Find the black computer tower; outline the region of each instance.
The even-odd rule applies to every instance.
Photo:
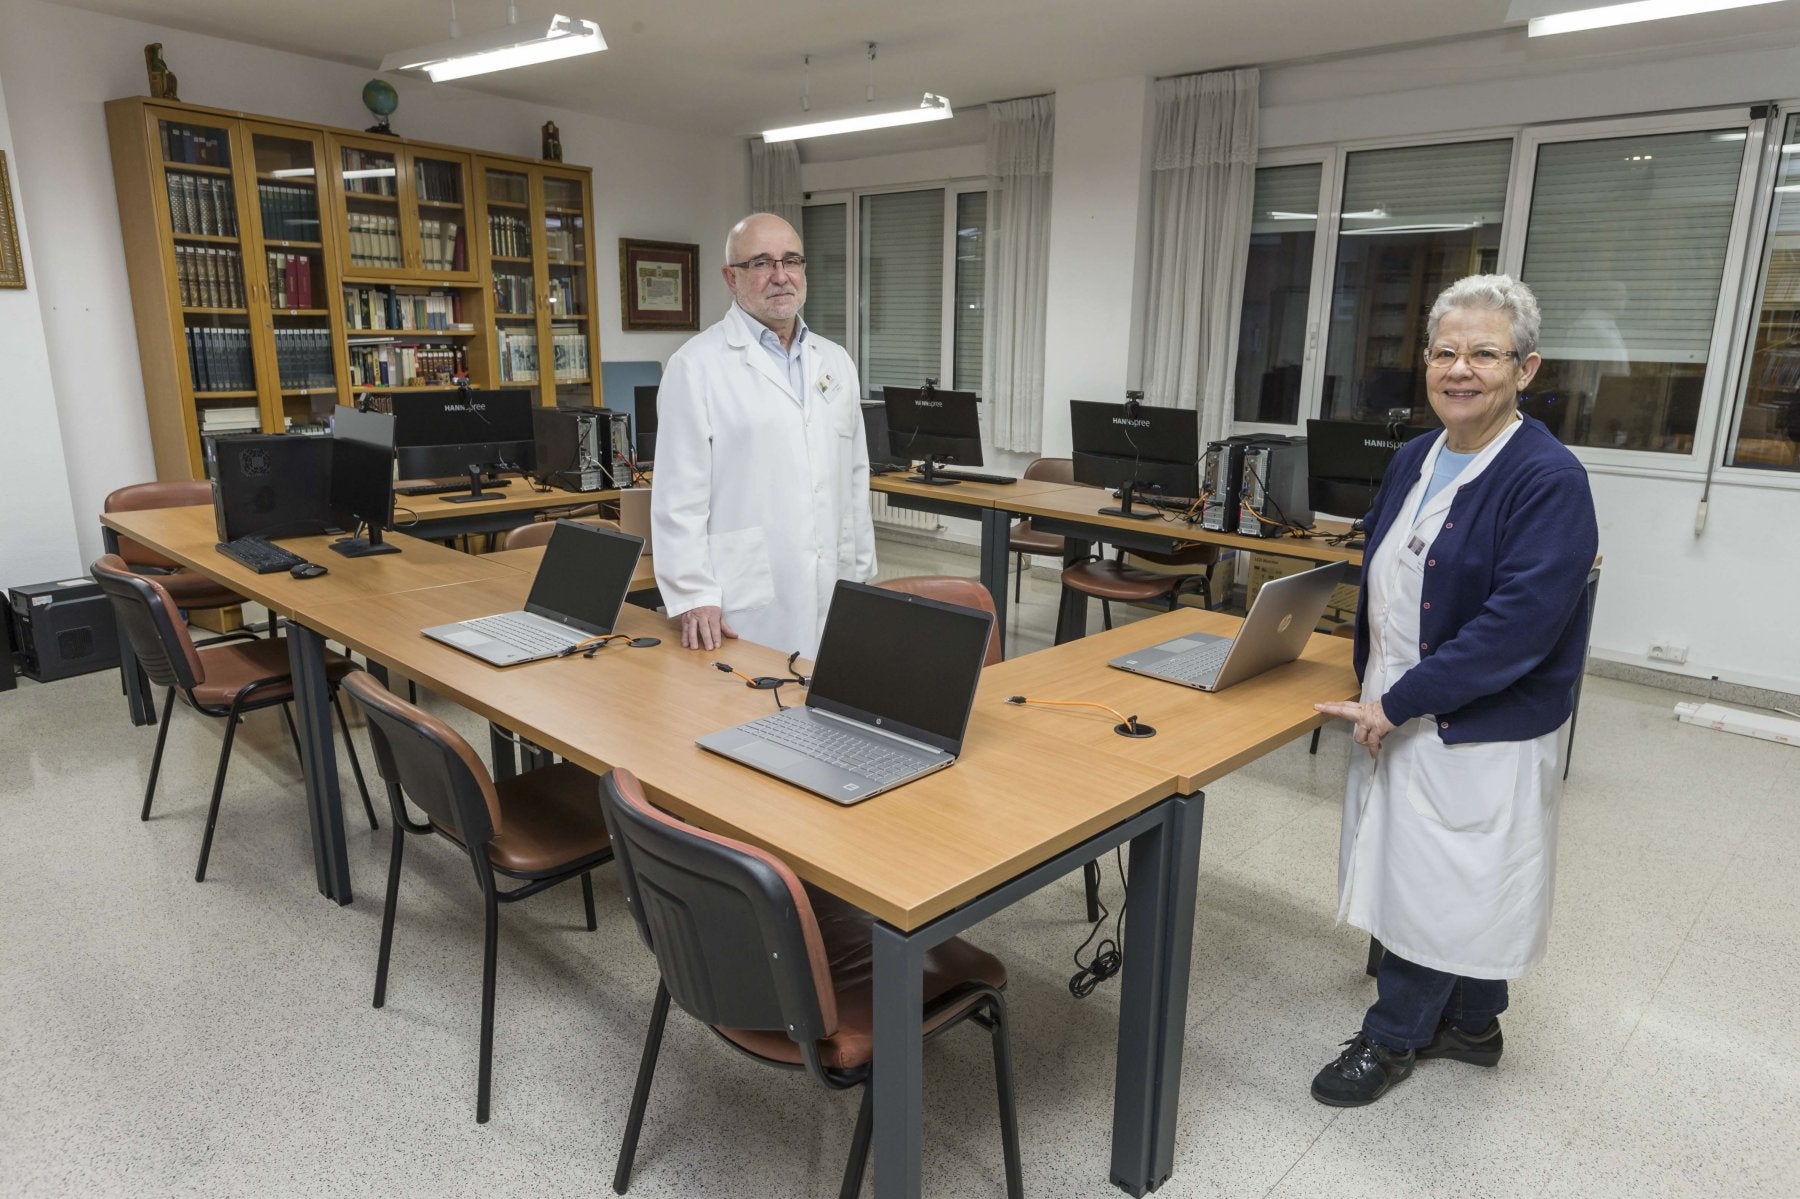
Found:
[[[10,605],[0,610],[0,692],[16,689],[16,669]]]
[[[534,474],[538,482],[572,492],[583,492],[631,486],[631,452],[628,413],[592,407],[533,408],[536,464]]]
[[[41,683],[117,667],[120,662],[115,614],[97,583],[87,577],[15,587],[10,592],[13,631],[17,638],[22,671],[26,676]]]
[[[1260,435],[1244,447],[1239,486],[1239,520],[1235,531],[1245,536],[1280,537],[1290,528],[1310,526],[1314,514],[1308,504],[1308,475],[1306,439],[1272,435]]]

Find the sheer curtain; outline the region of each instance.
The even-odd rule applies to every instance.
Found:
[[[1232,409],[1238,330],[1254,200],[1259,74],[1254,68],[1156,81],[1151,191],[1152,217],[1151,270],[1143,364],[1143,385],[1148,401],[1161,405],[1199,409],[1202,442],[1226,435]]]
[[[753,211],[770,213],[785,219],[797,230],[801,227],[803,202],[799,156],[796,143],[784,142],[768,145],[759,137],[749,140],[751,168],[751,202]]]
[[[990,126],[988,145],[989,173],[984,296],[985,322],[982,391],[989,408],[994,444],[1001,450],[1032,452],[1040,450],[1044,384],[1045,326],[1054,116],[1054,97],[1042,96],[989,104]]]

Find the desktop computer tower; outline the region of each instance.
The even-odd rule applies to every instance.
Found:
[[[1246,536],[1279,537],[1287,526],[1303,526],[1311,523],[1313,514],[1308,505],[1308,465],[1305,439],[1266,435],[1244,446],[1239,484],[1239,518],[1234,531]]]
[[[628,414],[600,408],[571,406],[533,409],[536,468],[534,474],[538,481],[564,490],[582,492],[630,486],[633,462]]]
[[[1239,488],[1242,475],[1244,444],[1238,437],[1207,445],[1201,460],[1201,490],[1204,497],[1200,523],[1203,529],[1221,532],[1232,532],[1238,528],[1240,502]]]
[[[83,577],[12,588],[10,595],[12,626],[17,639],[22,671],[28,678],[44,683],[119,666],[116,618],[110,603],[93,580]]]

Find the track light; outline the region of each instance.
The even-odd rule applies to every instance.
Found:
[[[515,6],[509,3],[509,24],[488,33],[464,37],[457,36],[457,24],[452,16],[452,40],[388,54],[382,62],[382,71],[423,70],[436,83],[602,51],[607,48],[597,22],[556,14],[545,24],[519,25]]]

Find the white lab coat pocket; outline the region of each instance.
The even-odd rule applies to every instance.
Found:
[[[713,570],[721,591],[723,609],[728,612],[748,611],[767,607],[774,599],[773,579],[765,533],[761,526],[729,532],[708,535],[708,548]]]
[[[861,412],[859,404],[852,398],[839,396],[834,390],[830,398],[832,405],[832,427],[839,436],[852,437],[860,435],[863,431]]]
[[[1444,743],[1426,731],[1414,748],[1416,758],[1406,786],[1407,799],[1418,815],[1450,832],[1478,834],[1498,833],[1510,826],[1520,784],[1521,742]]]

